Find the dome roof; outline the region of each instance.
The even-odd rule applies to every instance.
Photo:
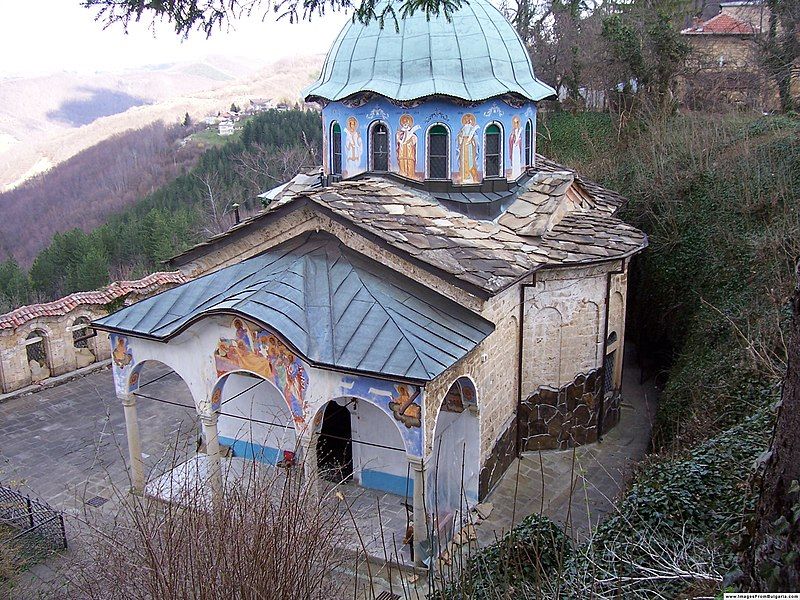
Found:
[[[305,91],[307,100],[324,99],[336,102],[360,91],[370,91],[398,101],[407,101],[434,95],[445,95],[469,101],[478,101],[509,93],[515,93],[535,102],[556,93],[553,89],[536,78],[527,52],[521,40],[509,22],[488,0],[468,0],[449,20],[442,14],[428,18],[424,11],[418,11],[404,19],[400,19],[400,0],[388,0],[394,4],[399,32],[390,16],[382,27],[375,17],[366,25],[356,20],[350,21],[341,31],[328,54],[318,81]],[[378,13],[382,10],[380,4],[375,8]]]

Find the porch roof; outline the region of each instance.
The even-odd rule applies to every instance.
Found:
[[[348,248],[332,235],[324,232],[309,232],[268,250],[262,254],[194,280],[123,309],[92,323],[98,329],[165,341],[175,336],[202,317],[214,314],[235,314],[251,319],[272,329],[313,365],[428,382],[461,359],[494,329],[493,324],[477,314],[430,289]]]

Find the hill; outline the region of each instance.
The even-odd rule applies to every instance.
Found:
[[[85,75],[62,73],[45,77],[7,79],[0,81],[0,190],[7,190],[114,135],[161,121],[168,125],[178,123],[186,112],[196,118],[228,108],[233,101],[245,106],[250,97],[297,99],[302,88],[311,81],[321,65],[322,57],[299,57],[264,66],[264,61],[249,58],[240,60],[216,58],[203,63],[162,65],[116,73]]]
[[[84,150],[13,190],[0,194],[4,217],[0,222],[0,261],[11,256],[23,267],[28,268],[38,252],[48,245],[55,234],[78,228],[88,232],[104,223],[109,215],[122,210],[192,167],[203,150],[203,146],[193,143],[180,143],[192,130],[178,125],[167,126],[159,122],[139,129],[125,131]]]
[[[260,207],[255,194],[289,179],[301,169],[318,163],[322,143],[318,112],[295,110],[284,111],[270,110],[248,119],[239,134],[205,150],[192,167],[176,165],[179,170],[187,169],[167,183],[137,199],[125,209],[109,216],[104,224],[94,228],[75,228],[55,235],[50,243],[35,256],[28,274],[13,259],[0,264],[0,309],[35,301],[53,299],[75,291],[90,290],[106,285],[110,279],[130,279],[158,270],[159,262],[211,235],[226,230],[233,222],[233,203],[239,203],[241,215]],[[66,185],[80,186],[79,180],[88,172],[97,177],[105,177],[102,168],[92,171],[91,158],[103,154],[103,145],[88,150],[79,160],[54,171]],[[161,125],[126,139],[124,147],[133,155],[141,144],[168,142],[175,134],[175,128],[165,128]],[[118,167],[119,177],[111,176],[108,185],[120,187],[120,196],[132,196],[143,179],[128,176],[124,159]],[[86,206],[81,194],[71,194],[69,203],[75,218],[81,219],[81,206]],[[9,193],[18,195],[17,204],[24,218],[24,199],[29,187]],[[168,171],[156,160],[153,167],[161,177]],[[32,229],[39,230],[47,227],[41,216]],[[171,150],[161,150],[169,158]]]

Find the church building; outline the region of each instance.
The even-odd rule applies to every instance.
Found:
[[[187,383],[203,425],[208,459],[220,463],[220,445],[235,456],[329,474],[353,484],[407,497],[412,505],[418,562],[453,534],[468,508],[485,499],[513,459],[524,451],[567,448],[596,441],[619,421],[628,268],[632,257],[647,247],[646,235],[617,218],[625,199],[536,153],[537,103],[555,92],[536,78],[528,53],[512,26],[488,0],[471,0],[448,18],[418,13],[394,20],[349,21],[332,46],[317,82],[306,90],[306,100],[321,104],[324,151],[322,166],[262,195],[270,202],[263,211],[170,260],[190,281],[93,322],[93,327],[111,334],[115,386],[125,408],[134,486],[145,489],[135,397],[143,365],[152,360],[168,365]]]

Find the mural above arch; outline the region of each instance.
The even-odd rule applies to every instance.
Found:
[[[232,337],[220,337],[213,355],[217,377],[221,377],[234,371],[247,371],[260,376],[274,385],[282,394],[297,424],[304,424],[307,411],[306,393],[309,386],[308,368],[294,352],[290,349],[272,332],[252,324],[240,318],[234,318],[231,323]],[[221,386],[219,381],[212,392],[212,410],[218,410],[221,396]]]
[[[118,395],[128,394],[138,388],[139,370],[134,370],[132,366],[134,362],[133,352],[131,348],[127,337],[119,334],[111,333],[110,338],[112,365],[112,371],[114,376],[115,388]]]
[[[477,405],[475,388],[471,380],[462,376],[452,384],[445,397],[442,403],[441,410],[445,412],[461,413],[468,409]]]
[[[367,400],[379,408],[391,418],[397,426],[402,438],[408,455],[416,457],[422,457],[422,408],[419,399],[421,392],[419,387],[403,383],[399,383],[367,377],[344,375],[339,386],[339,395],[343,397],[352,397]]]

